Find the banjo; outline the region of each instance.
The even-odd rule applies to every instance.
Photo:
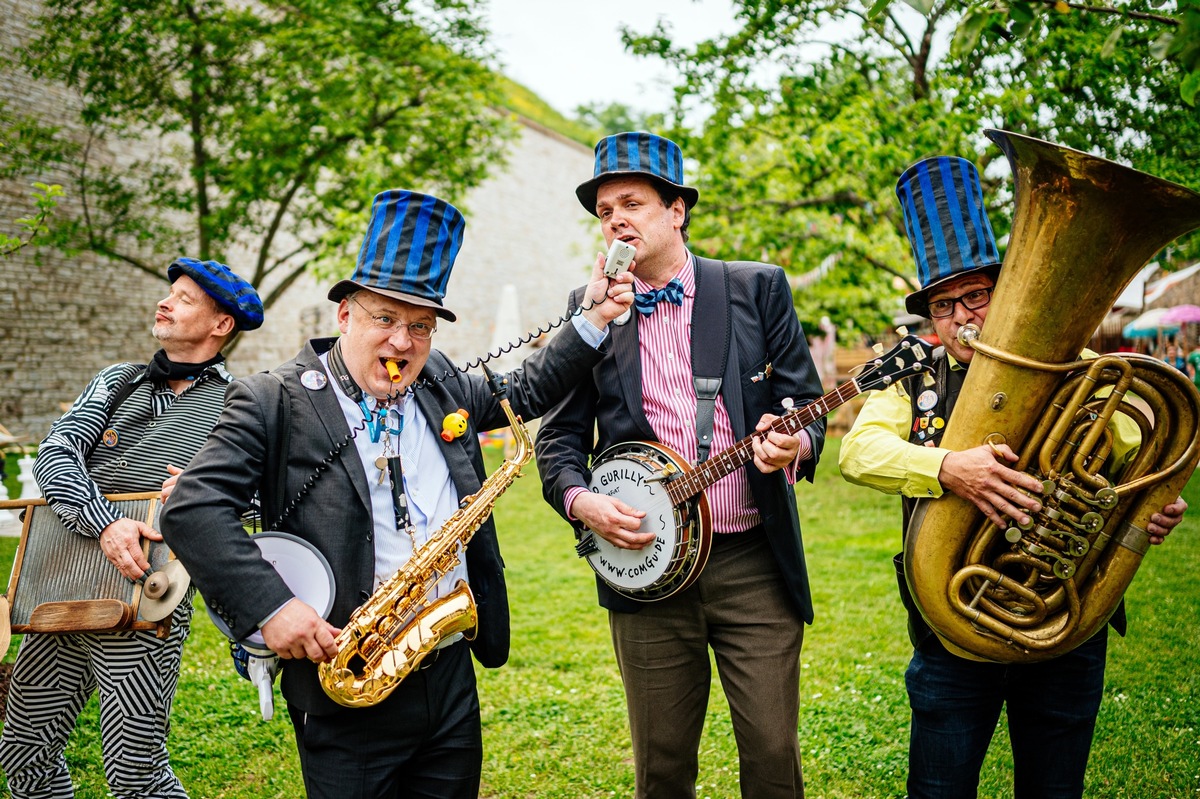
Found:
[[[620,595],[639,601],[658,601],[683,590],[698,578],[707,561],[712,543],[712,522],[705,489],[753,459],[753,440],[766,434],[757,431],[699,465],[691,466],[677,453],[660,443],[644,441],[628,442],[612,446],[599,455],[592,468],[590,491],[614,497],[646,513],[638,532],[656,534],[655,540],[638,550],[618,548],[591,530],[584,529],[576,549],[601,579]],[[792,435],[866,390],[886,387],[899,378],[931,369],[932,351],[922,339],[907,334],[894,348],[860,367],[859,374],[814,402],[793,408],[790,400],[784,400],[786,411],[767,430]]]

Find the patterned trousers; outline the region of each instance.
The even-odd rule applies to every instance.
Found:
[[[74,792],[63,753],[78,716],[94,691],[99,691],[100,718],[105,774],[112,796],[118,799],[187,799],[187,794],[169,766],[166,744],[172,700],[177,686],[183,646],[190,629],[192,607],[190,590],[174,613],[168,638],[159,640],[152,631],[126,631],[113,633],[31,634],[24,636],[12,674],[6,719],[0,743],[0,768],[5,772],[13,799],[70,799]]]

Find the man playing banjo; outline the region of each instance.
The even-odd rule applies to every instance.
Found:
[[[821,396],[821,384],[799,325],[783,269],[767,264],[717,261],[693,256],[686,246],[688,221],[699,192],[683,184],[681,150],[670,140],[640,132],[610,136],[597,143],[594,176],[575,192],[585,208],[599,218],[606,245],[618,239],[635,247],[636,312],[628,324],[611,327],[613,344],[587,380],[541,422],[536,451],[546,499],[592,544],[627,551],[660,546],[657,516],[630,505],[608,491],[589,491],[595,455],[620,442],[658,441],[687,463],[715,456],[755,430],[765,431],[790,402],[802,405]],[[793,487],[796,476],[811,478],[824,441],[825,424],[820,418],[794,435],[772,430],[753,440],[753,462],[712,484],[707,495],[712,548],[691,586],[638,599],[599,579],[600,604],[606,608],[626,694],[634,754],[638,797],[694,797],[699,745],[710,686],[709,647],[714,651],[738,739],[742,794],[765,797],[803,796],[798,729],[799,658],[804,626],[813,616]],[[685,520],[705,512],[690,507],[674,515]],[[573,309],[582,301],[578,289],[569,300]],[[645,566],[661,566],[650,554]]]

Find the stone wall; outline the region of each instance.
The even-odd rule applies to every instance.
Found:
[[[167,283],[123,265],[115,265],[88,254],[71,256],[47,248],[29,247],[0,262],[0,399],[0,422],[23,441],[40,440],[65,403],[69,404],[99,368],[118,360],[147,360],[157,347],[149,332],[153,322],[153,302],[166,295]],[[73,93],[60,86],[38,82],[6,69],[0,88],[0,96],[12,111],[32,114],[64,125],[63,135],[80,140],[83,129],[66,125],[78,103]],[[42,5],[31,0],[0,0],[0,57],[9,58],[30,36],[30,21]],[[68,184],[66,174],[30,172],[22,180],[0,181],[0,225],[12,234],[12,220],[31,212],[30,184],[35,181]],[[68,196],[55,214],[60,218],[80,213],[78,199]],[[112,162],[114,154],[101,152],[100,159]]]
[[[478,357],[492,347],[494,337],[508,341],[562,313],[568,289],[584,282],[595,249],[602,245],[597,223],[575,201],[573,188],[592,174],[591,150],[534,124],[523,121],[505,167],[461,202],[467,222],[465,241],[448,289],[447,305],[460,316],[457,324],[442,323],[434,342],[458,364]],[[87,254],[69,256],[46,247],[28,248],[0,263],[0,422],[24,441],[37,442],[98,369],[117,360],[147,360],[157,347],[150,334],[154,303],[168,292],[167,283],[128,266]],[[244,336],[228,361],[235,375],[267,369],[293,356],[307,337],[336,334],[335,306],[324,298],[327,287],[307,277],[297,282],[268,312],[265,327]],[[68,125],[78,101],[69,90],[5,70],[0,97],[12,108],[64,126],[64,135],[82,138],[83,129]],[[30,22],[42,6],[35,0],[0,0],[0,58],[8,57],[30,37]],[[36,180],[70,187],[66,174],[31,174],[18,181],[0,182],[0,224],[10,231],[12,220],[30,211],[28,184]],[[101,156],[111,163],[136,157],[138,148],[126,146]],[[57,213],[61,219],[81,212],[77,198],[68,196]],[[149,262],[166,264],[167,256],[150,257]],[[239,272],[236,257],[228,257],[230,265]]]

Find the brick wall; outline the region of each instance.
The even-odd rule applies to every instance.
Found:
[[[512,145],[508,166],[466,196],[461,205],[467,220],[465,241],[448,289],[447,305],[459,315],[458,323],[441,325],[434,343],[459,364],[486,353],[496,335],[507,341],[561,314],[568,289],[584,281],[595,249],[601,245],[597,222],[574,200],[574,187],[592,174],[591,150],[528,122]],[[70,257],[48,248],[28,248],[0,264],[0,423],[25,440],[38,441],[99,368],[119,360],[147,360],[157,347],[150,334],[154,303],[167,292],[167,283],[127,266],[86,254]],[[318,284],[307,276],[291,288],[269,312],[264,327],[245,336],[229,359],[235,375],[267,369],[293,356],[307,336],[335,334],[334,305],[324,298],[329,281]],[[68,125],[78,100],[66,89],[5,71],[0,95],[9,106],[65,127],[64,135],[81,138],[83,130]],[[30,21],[42,6],[35,0],[0,0],[0,58],[8,58],[30,35]],[[28,184],[35,180],[70,185],[64,174],[31,174],[21,181],[0,182],[0,223],[10,230],[11,220],[28,212]],[[137,148],[122,145],[118,151],[101,153],[109,163],[137,157]],[[57,212],[63,216],[80,213],[77,198],[67,197]],[[150,263],[166,262],[168,257],[146,254]],[[500,297],[519,297],[515,310]],[[509,320],[498,333],[495,329],[498,319]],[[229,256],[229,264],[237,271],[238,258]]]
[[[22,439],[40,439],[61,412],[61,403],[70,403],[99,368],[118,360],[146,360],[156,348],[149,331],[153,321],[153,302],[166,294],[166,283],[125,266],[116,266],[89,255],[70,256],[45,248],[28,248],[0,263],[0,407],[0,422]],[[59,86],[36,82],[26,76],[5,71],[0,93],[10,110],[34,114],[64,126],[63,135],[80,140],[83,129],[65,125],[77,103],[72,93]],[[0,58],[8,58],[30,36],[30,20],[41,6],[31,0],[0,0]],[[30,212],[29,184],[35,181],[68,184],[65,174],[30,174],[21,180],[0,182],[0,223],[11,234],[11,220]],[[67,197],[57,213],[61,216],[80,213],[77,198]],[[102,152],[99,158],[112,162],[113,153]]]

